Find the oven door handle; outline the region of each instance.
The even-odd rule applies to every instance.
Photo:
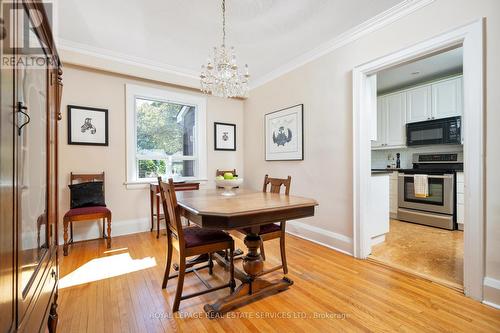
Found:
[[[453,175],[428,175],[428,178],[441,179],[452,179],[453,177]],[[414,175],[412,174],[398,174],[398,177],[406,177],[410,178],[410,177],[414,178]]]

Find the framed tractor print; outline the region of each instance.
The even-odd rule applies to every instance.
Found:
[[[69,105],[67,106],[68,112],[68,144],[73,145],[83,145],[108,146],[108,110],[104,109]]]

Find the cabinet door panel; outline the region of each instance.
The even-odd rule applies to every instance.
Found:
[[[386,140],[386,133],[387,111],[387,98],[385,96],[377,98],[377,140],[372,140],[372,148],[381,147],[385,144]]]
[[[428,120],[431,119],[431,86],[423,86],[406,91],[406,118],[408,123]]]
[[[47,61],[45,64],[34,66],[21,66],[16,69],[16,101],[25,113],[17,118],[17,126],[22,129],[15,135],[16,141],[16,181],[17,189],[17,271],[17,293],[18,297],[17,308],[18,327],[25,325],[29,306],[34,306],[39,286],[49,259],[48,226],[49,217],[48,204],[48,159],[49,153],[48,144],[50,127],[48,105],[48,77]],[[30,38],[30,47],[43,49],[41,42],[38,38]],[[23,56],[31,54],[27,48],[18,48],[18,55]],[[27,11],[18,11],[19,19],[28,20]],[[44,55],[35,54],[43,60]]]
[[[398,93],[387,96],[387,115],[386,138],[386,144],[389,146],[401,146],[405,145],[406,141],[405,133],[406,115],[406,92],[401,92],[403,93]]]
[[[446,80],[432,85],[432,105],[433,117],[436,119],[456,116],[460,116],[462,113],[462,103],[461,99],[462,93],[462,78],[455,78],[457,79]]]
[[[14,187],[13,178],[14,180],[14,128],[13,124],[14,114],[14,73],[12,68],[0,64],[0,162],[0,180],[1,184],[0,189],[0,332],[11,332],[14,322],[14,302],[15,298],[14,285]],[[5,49],[5,41],[0,44],[0,56],[6,56],[11,54]],[[5,17],[4,14],[4,1],[0,1],[0,17]],[[4,26],[0,23],[0,28],[7,28],[7,37],[11,33],[9,24]]]

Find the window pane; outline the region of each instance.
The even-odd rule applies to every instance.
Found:
[[[191,106],[136,98],[136,114],[137,152],[142,155],[153,155],[159,159],[163,159],[169,156],[195,156],[195,140],[194,136],[195,126],[195,108]]]
[[[184,161],[177,161],[172,163],[172,165],[173,173],[179,175],[183,177],[194,177],[194,171],[195,161],[191,160],[186,160]]]
[[[138,178],[155,178],[161,175],[166,174],[166,160],[138,160]]]

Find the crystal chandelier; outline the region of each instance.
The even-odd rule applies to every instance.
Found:
[[[226,40],[225,13],[225,0],[222,0],[222,44],[219,48],[214,46],[213,52],[209,57],[206,65],[202,65],[200,77],[201,89],[204,93],[222,97],[243,97],[247,95],[249,74],[248,67],[246,63],[244,72],[240,71],[237,65],[234,47],[227,49],[225,44]]]

